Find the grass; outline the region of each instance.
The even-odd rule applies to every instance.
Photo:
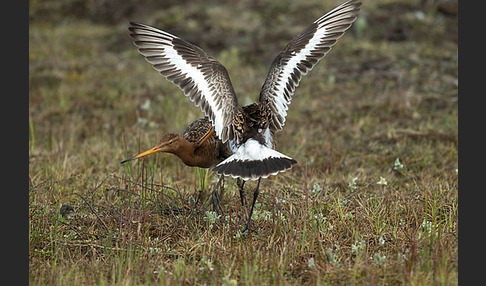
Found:
[[[283,1],[279,3],[242,1],[232,4],[192,2],[188,5],[148,3],[142,6],[130,1],[117,7],[102,6],[92,1],[59,3],[32,0],[29,11],[29,279],[31,284],[170,285],[292,285],[296,284],[395,285],[456,285],[458,280],[457,23],[457,16],[441,14],[435,4],[422,5],[420,1],[365,1],[359,24],[347,33],[324,59],[301,82],[292,101],[283,132],[277,133],[278,150],[296,159],[300,163],[289,171],[262,181],[253,217],[257,233],[241,234],[246,215],[240,202],[236,180],[225,178],[222,200],[223,215],[218,217],[212,210],[210,194],[219,177],[202,169],[189,168],[172,155],[158,155],[119,166],[121,160],[151,147],[167,132],[179,132],[203,114],[176,87],[162,78],[138,54],[127,34],[128,20],[135,20],[155,25],[195,42],[215,56],[227,67],[242,105],[254,101],[273,57],[286,42],[314,19],[335,6],[340,1]],[[68,216],[59,213],[62,205],[73,205],[74,215]],[[245,186],[248,202],[256,182],[248,182]]]

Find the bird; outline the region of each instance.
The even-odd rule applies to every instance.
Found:
[[[288,108],[295,90],[303,75],[307,74],[331,49],[331,48],[357,18],[362,4],[356,0],[349,0],[336,7],[316,20],[288,43],[274,59],[261,88],[258,101],[245,106],[239,106],[238,101],[227,70],[218,60],[197,46],[167,32],[148,25],[136,22],[130,22],[129,35],[141,55],[165,78],[180,88],[183,92],[209,119],[216,135],[224,145],[228,141],[232,154],[212,168],[216,173],[241,179],[257,181],[253,194],[252,205],[243,232],[250,229],[251,217],[255,203],[259,194],[260,179],[288,170],[297,164],[296,160],[276,150],[275,133],[283,129]]]
[[[165,134],[159,141],[156,146],[141,153],[120,161],[120,165],[132,160],[141,158],[158,152],[169,153],[173,154],[180,158],[184,164],[191,167],[210,168],[215,166],[222,161],[232,155],[228,142],[222,143],[215,135],[214,129],[207,116],[196,120],[189,125],[181,134],[171,133]],[[221,175],[212,193],[212,198],[213,208],[218,214],[222,213],[220,202],[220,197],[217,192],[224,176]]]

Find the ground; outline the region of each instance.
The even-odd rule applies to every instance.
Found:
[[[255,232],[241,233],[245,218],[235,179],[227,178],[222,195],[223,214],[219,217],[211,210],[210,193],[218,178],[208,170],[185,167],[174,155],[162,154],[121,165],[121,160],[153,146],[167,132],[179,132],[203,114],[176,87],[161,76],[140,56],[128,36],[129,21],[138,21],[166,30],[200,46],[223,63],[227,68],[241,104],[247,104],[255,100],[273,58],[286,43],[313,21],[337,5],[341,1],[185,1],[124,1],[46,1],[30,0],[29,11],[29,278],[31,284],[99,284],[106,285],[159,284],[178,285],[295,284],[396,285],[456,285],[458,280],[458,146],[457,1],[365,1],[358,19],[321,62],[303,78],[292,99],[284,129],[277,134],[278,150],[299,162],[291,170],[263,180],[253,219]],[[249,201],[255,184],[249,181],[244,187]]]

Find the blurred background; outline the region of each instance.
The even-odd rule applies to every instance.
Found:
[[[31,184],[35,182],[48,162],[62,168],[65,176],[82,173],[90,176],[117,167],[120,160],[152,145],[166,132],[181,132],[190,122],[202,116],[202,112],[186,99],[180,90],[157,73],[138,53],[128,35],[129,21],[138,21],[165,30],[201,47],[221,61],[227,67],[241,105],[256,100],[271,62],[283,46],[313,21],[341,3],[337,0],[323,1],[154,1],[96,1],[92,0],[46,1],[31,0],[29,8],[29,149]],[[380,154],[376,167],[391,161],[398,151],[406,155],[417,151],[402,149],[403,139],[426,139],[428,143],[444,140],[444,144],[457,143],[457,1],[407,0],[395,1],[376,0],[364,2],[360,16],[349,31],[341,38],[331,51],[301,82],[293,98],[283,135],[277,134],[280,150],[302,160],[327,176],[346,166],[365,172],[370,163],[361,152]],[[166,164],[176,167],[178,172],[183,172],[183,166],[174,160],[167,160]],[[454,168],[457,155],[452,155],[450,162],[436,162]],[[419,169],[424,165],[418,158],[411,164]],[[301,163],[295,174],[299,176],[305,165]]]

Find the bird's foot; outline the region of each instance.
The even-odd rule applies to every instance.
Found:
[[[250,227],[250,220],[248,220],[245,224],[245,226],[242,231],[242,234],[249,233],[259,234],[257,230]]]
[[[220,196],[218,193],[217,189],[212,192],[212,199],[213,211],[215,211],[218,215],[222,215],[223,213],[220,201]]]

